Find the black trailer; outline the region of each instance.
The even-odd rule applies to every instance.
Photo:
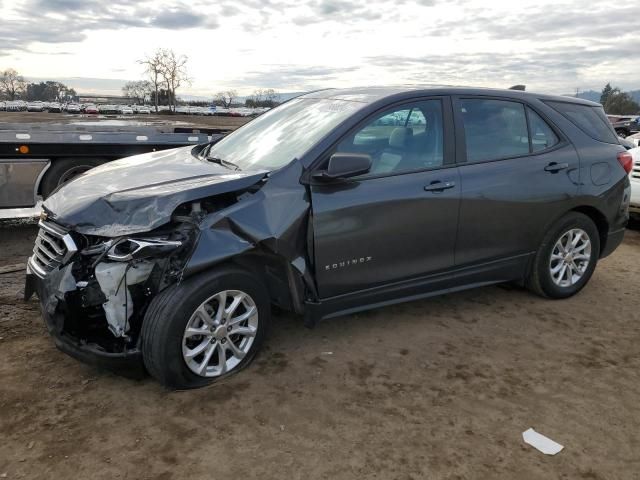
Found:
[[[202,144],[227,134],[230,130],[163,125],[107,125],[97,123],[82,125],[58,124],[0,124],[0,218],[21,218],[39,215],[39,203],[61,184],[90,169],[106,162],[138,154],[184,146]]]

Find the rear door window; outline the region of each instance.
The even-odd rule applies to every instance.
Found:
[[[529,125],[531,136],[531,140],[532,152],[535,152],[547,149],[559,143],[559,139],[551,127],[535,112],[531,108],[527,107],[527,113],[529,121]]]
[[[619,143],[617,138],[602,108],[598,107],[566,102],[558,102],[548,101],[547,104],[559,112],[585,133],[596,140],[607,143]]]
[[[481,162],[529,154],[529,138],[524,105],[518,102],[490,99],[461,99],[460,102],[466,142],[467,162]]]

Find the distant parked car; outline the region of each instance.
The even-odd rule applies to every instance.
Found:
[[[120,110],[120,113],[124,115],[132,115],[134,114],[134,110],[131,107],[127,106],[122,106]]]
[[[9,101],[7,102],[6,103],[6,111],[13,111],[15,112],[22,111],[26,110],[26,103],[19,101]]]
[[[640,218],[640,147],[636,147],[628,151],[631,155],[633,159],[633,165],[629,175],[631,186],[630,214]]]
[[[150,114],[151,112],[149,107],[147,106],[138,106],[136,109],[136,113],[141,114]]]
[[[89,114],[98,114],[99,112],[99,110],[97,106],[93,104],[89,104],[84,107],[84,113]]]
[[[106,104],[108,105],[98,105],[99,113],[104,114],[117,114],[121,113],[121,107],[116,105],[110,105]]]
[[[69,104],[66,109],[67,112],[70,113],[79,113],[81,112],[81,108],[80,105],[76,104]]]
[[[60,113],[62,110],[61,104],[57,102],[53,102],[49,104],[48,111],[51,113]]]
[[[32,112],[40,112],[44,111],[44,109],[43,102],[39,101],[34,101],[36,102],[29,102],[27,105],[27,111]]]
[[[0,101],[0,111],[5,111],[6,109],[6,103],[4,101]]]
[[[626,116],[618,115],[608,115],[607,117],[612,124],[616,132],[621,138],[625,138],[632,134],[640,131],[640,116],[630,115]]]

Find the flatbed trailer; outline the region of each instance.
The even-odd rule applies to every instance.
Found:
[[[207,143],[227,134],[230,130],[184,126],[177,127],[169,125],[153,126],[108,126],[96,124],[78,126],[66,124],[0,124],[0,219],[33,217],[39,215],[41,201],[60,185],[96,166],[114,160],[138,154],[184,146]]]

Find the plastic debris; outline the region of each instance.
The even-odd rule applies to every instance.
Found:
[[[541,452],[547,455],[555,455],[565,448],[560,444],[537,432],[534,429],[530,428],[522,434],[524,442],[532,446]]]

